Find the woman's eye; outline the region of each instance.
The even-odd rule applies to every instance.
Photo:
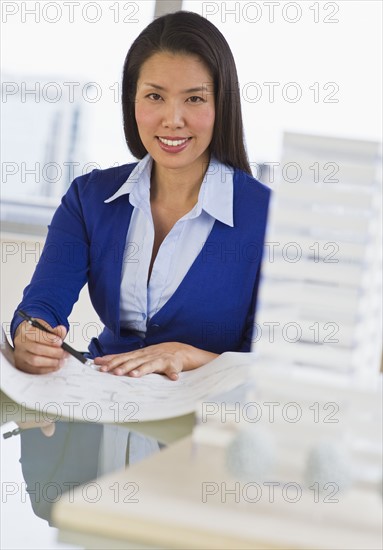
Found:
[[[162,98],[161,97],[159,94],[155,93],[152,93],[147,96],[147,97],[156,101],[157,101]]]
[[[191,97],[187,99],[192,103],[198,103],[206,101],[201,97],[197,96],[191,96]]]

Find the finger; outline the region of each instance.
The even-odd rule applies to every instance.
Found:
[[[140,349],[138,350],[131,350],[133,351],[117,354],[106,355],[99,357],[97,357],[93,360],[99,364],[111,364],[115,366],[121,362],[139,357],[143,357],[151,353],[148,348]]]
[[[94,359],[94,363],[99,366],[100,366],[100,370],[108,371],[108,368],[103,368],[108,366],[108,365],[113,359],[117,355],[107,355],[105,356],[95,357]]]
[[[65,339],[67,332],[66,327],[62,325],[59,325],[53,328],[49,324],[43,320],[39,320],[40,324],[47,328],[47,332],[36,327],[31,326],[27,323],[25,324],[23,332],[23,336],[29,341],[35,341],[47,345],[51,346],[60,347]]]
[[[137,378],[149,374],[156,372],[161,372],[165,367],[162,359],[156,358],[158,359],[153,359],[140,364],[135,366],[130,367],[128,371],[122,372],[125,369],[119,368],[115,371],[117,375],[118,374],[126,374],[132,377]]]
[[[46,328],[48,332],[42,330],[30,325],[27,321],[23,321],[16,330],[15,338],[15,342],[18,342],[22,344],[32,341],[47,342],[51,342],[52,337],[49,332],[54,332],[54,330],[47,322],[42,319],[37,319],[38,322]],[[57,339],[57,334],[55,334],[54,339]]]
[[[158,345],[154,345],[152,346],[147,346],[143,348],[139,348],[131,351],[118,354],[105,355],[94,359],[97,364],[108,363],[112,364],[112,366],[115,366],[126,360],[157,355],[158,355]]]
[[[138,377],[148,374],[153,373],[161,373],[166,375],[172,380],[178,380],[178,372],[182,369],[175,357],[169,354],[167,354],[157,358],[146,362],[140,366],[129,371],[129,376]]]
[[[56,336],[52,336],[52,341],[53,341],[55,345],[57,345],[61,346],[67,334],[67,330],[65,326],[61,325],[59,325],[52,329],[52,333]]]
[[[54,358],[41,356],[40,356],[27,352],[21,357],[19,364],[21,367],[21,369],[33,374],[44,374],[60,369],[60,360]]]
[[[49,333],[37,328],[33,327],[33,330],[28,328],[24,331],[22,333],[20,337],[20,341],[29,345],[32,343],[39,343],[39,344],[51,347],[61,347],[63,341],[60,334],[54,333]]]
[[[101,364],[100,370],[107,372],[112,371],[115,369],[124,365],[130,365],[136,366],[140,364],[147,359],[145,355],[141,354],[137,355],[134,351],[131,356],[130,353],[124,354],[119,354],[115,356],[107,362]]]
[[[107,372],[127,359],[122,358],[127,354],[119,354],[117,355],[105,355],[102,357],[95,357],[94,359],[94,363],[100,367],[99,370],[103,372]],[[115,359],[115,358],[120,358],[116,360]]]
[[[34,367],[43,368],[57,368],[60,366],[60,362],[64,354],[60,354],[60,358],[56,358],[51,356],[45,356],[37,355],[28,351],[27,350],[26,357],[26,362]]]
[[[98,356],[94,358],[94,361],[99,363],[100,364],[104,362],[108,362],[112,360],[113,358],[117,356],[117,354],[112,354],[110,355]],[[121,354],[124,355],[126,354]]]
[[[178,371],[173,368],[169,368],[164,371],[164,372],[168,377],[169,379],[174,381],[178,380],[179,376],[179,375]]]
[[[127,373],[130,377],[138,378],[148,374],[153,373],[163,374],[167,376],[171,380],[175,381],[179,379],[179,374],[177,370],[173,367],[159,367],[152,363],[146,363],[142,366],[138,368],[132,370]]]
[[[29,374],[33,374],[40,375],[48,374],[57,371],[61,367],[50,367],[48,368],[44,367],[42,368],[38,367],[34,367],[26,363],[26,364],[17,365],[18,369]]]
[[[64,340],[67,334],[67,330],[65,326],[61,325],[59,325],[52,329],[52,333],[53,332],[59,336],[62,340]]]
[[[15,364],[17,368],[26,372],[36,374],[45,374],[59,369],[66,353],[60,348],[56,348],[48,346],[43,346],[33,343],[27,348],[24,346],[16,346],[14,354]]]
[[[172,355],[172,359],[170,363],[165,369],[164,372],[168,377],[171,380],[175,381],[179,379],[179,374],[183,369],[183,365],[182,360],[179,355],[175,354],[176,355]]]
[[[130,373],[140,367],[142,368],[143,365],[150,365],[150,359],[142,357],[139,357],[134,359],[130,359],[127,361],[121,362],[112,366],[108,366],[108,372],[118,375],[125,375]],[[148,366],[149,370],[148,372],[152,372]],[[135,372],[133,372],[133,376],[135,376]]]
[[[65,355],[65,351],[61,347],[57,347],[48,345],[44,345],[39,343],[32,342],[27,348],[26,353],[30,353],[32,355],[49,358],[50,359],[55,359],[59,360],[63,359]]]

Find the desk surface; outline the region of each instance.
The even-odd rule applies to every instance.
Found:
[[[53,515],[55,523],[61,531],[61,538],[67,542],[85,544],[89,548],[100,548],[98,537],[108,541],[108,548],[121,548],[122,541],[143,545],[134,547],[221,549],[269,549],[273,548],[316,549],[381,549],[381,523],[382,503],[379,495],[356,490],[344,495],[337,504],[313,502],[312,491],[307,491],[297,503],[287,502],[276,494],[274,502],[270,502],[267,491],[258,502],[254,502],[254,487],[239,482],[226,473],[224,449],[207,445],[194,445],[189,437],[129,468],[99,479],[97,489],[99,497],[91,501],[82,487],[75,491],[71,502],[64,498],[54,506]],[[203,498],[203,491],[217,489],[216,493]],[[235,483],[239,483],[237,501],[234,492]],[[85,491],[95,489],[90,485]]]
[[[163,420],[123,423],[118,424],[131,430],[153,438],[166,445],[178,440],[188,435],[192,432],[195,421],[195,415],[193,413],[185,415]],[[34,419],[38,420],[38,412],[34,411],[16,403],[0,390],[1,425],[10,422],[30,421]]]

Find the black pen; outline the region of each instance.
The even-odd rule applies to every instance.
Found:
[[[85,357],[82,353],[77,351],[66,343],[64,341],[61,346],[62,348],[85,365],[94,368],[96,368],[93,361]],[[31,317],[21,310],[18,310],[17,313],[20,316],[32,326],[50,334],[56,334],[49,330],[37,320],[35,318]]]

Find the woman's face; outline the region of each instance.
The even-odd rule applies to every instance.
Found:
[[[160,166],[170,169],[185,169],[199,166],[204,163],[206,168],[209,158],[208,148],[212,138],[215,116],[214,90],[212,76],[198,56],[174,54],[161,52],[153,55],[142,65],[137,85],[135,113],[140,138],[147,151]]]

